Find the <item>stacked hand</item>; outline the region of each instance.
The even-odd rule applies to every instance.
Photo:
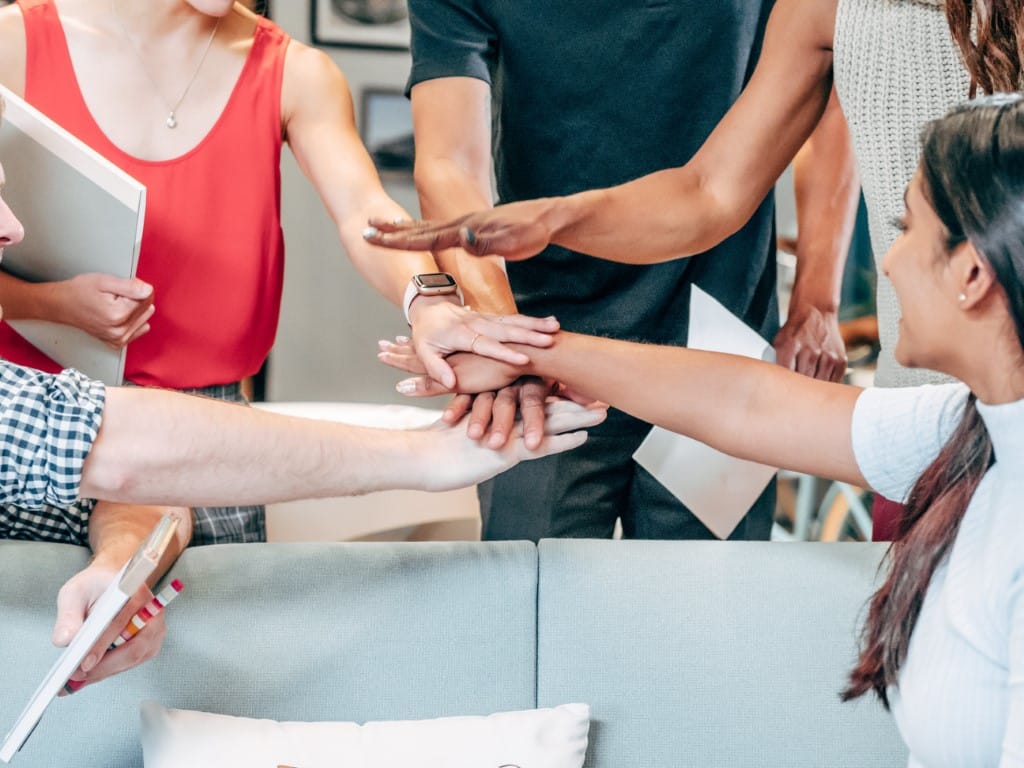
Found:
[[[552,334],[558,331],[559,325],[555,318],[537,318],[520,315],[501,315],[481,313],[458,305],[442,298],[420,297],[411,306],[412,339],[402,337],[402,344],[410,344],[410,350],[421,363],[421,368],[416,371],[430,376],[449,389],[455,389],[457,378],[445,358],[454,352],[469,352],[514,365],[526,365],[529,361],[528,355],[507,348],[506,343],[515,343],[537,347],[546,347],[552,344]]]
[[[497,255],[509,260],[525,260],[541,252],[552,242],[554,232],[547,222],[548,200],[540,199],[501,205],[488,210],[462,216],[449,222],[389,221],[370,219],[370,228],[364,232],[365,239],[373,244],[397,249],[419,251],[427,250],[435,252],[450,248],[458,247],[476,256]]]

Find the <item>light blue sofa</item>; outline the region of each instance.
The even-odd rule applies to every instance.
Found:
[[[155,698],[167,706],[287,720],[370,720],[487,713],[580,701],[593,707],[588,766],[594,768],[785,766],[789,768],[900,766],[907,759],[890,716],[871,700],[842,705],[836,698],[855,653],[857,628],[883,551],[879,545],[698,542],[617,542],[566,540],[540,543],[312,544],[229,545],[188,550],[173,570],[187,590],[169,609],[170,633],[158,660],[52,705],[31,740],[12,764],[24,768],[141,766],[137,704]],[[0,730],[5,732],[57,654],[49,645],[55,595],[63,581],[86,563],[86,551],[58,545],[0,542]]]

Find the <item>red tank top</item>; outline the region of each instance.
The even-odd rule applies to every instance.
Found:
[[[109,140],[92,117],[78,87],[63,28],[52,0],[20,0],[25,25],[27,49],[25,99],[147,187],[147,203],[137,276],[155,286],[155,311],[149,332],[128,346],[125,378],[140,385],[187,388],[235,382],[258,371],[274,340],[280,309],[284,249],[280,221],[281,83],[288,36],[275,24],[260,18],[248,59],[221,116],[200,143],[185,155],[166,161],[144,161],[123,152]],[[60,368],[4,324],[0,331],[0,357],[53,372]]]

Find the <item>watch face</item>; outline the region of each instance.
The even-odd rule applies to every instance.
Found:
[[[447,273],[429,273],[415,276],[414,280],[419,287],[427,289],[433,289],[454,288],[456,283],[453,277]]]

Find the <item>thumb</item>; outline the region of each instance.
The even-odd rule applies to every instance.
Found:
[[[125,279],[108,275],[100,284],[100,289],[111,294],[135,300],[144,300],[153,295],[153,285],[137,278]]]
[[[456,382],[456,375],[451,367],[438,352],[431,352],[423,356],[422,360],[427,376],[448,390],[454,389]]]
[[[75,586],[67,586],[59,591],[57,602],[57,615],[52,637],[53,644],[58,647],[66,647],[82,626],[87,609],[87,599],[80,589]]]

